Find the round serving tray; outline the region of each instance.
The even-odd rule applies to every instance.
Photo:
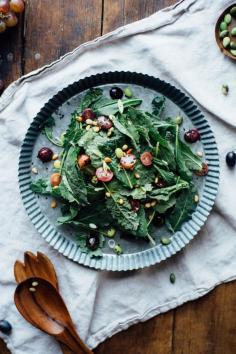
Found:
[[[219,178],[219,157],[215,139],[209,124],[195,103],[181,91],[173,86],[157,78],[138,73],[124,72],[109,72],[91,76],[80,80],[65,88],[48,101],[33,120],[28,130],[22,145],[19,162],[19,181],[20,191],[24,205],[30,218],[38,231],[47,242],[65,256],[80,264],[98,269],[117,271],[129,270],[143,268],[160,262],[173,255],[184,247],[195,237],[206,221],[212,209],[217,194]],[[157,244],[153,246],[149,243],[132,240],[118,240],[125,243],[125,253],[119,256],[113,254],[109,247],[105,247],[103,258],[90,258],[87,254],[82,253],[70,231],[56,226],[55,217],[50,209],[49,201],[34,194],[29,187],[34,177],[31,172],[32,164],[37,164],[36,153],[38,147],[43,145],[44,138],[40,131],[40,126],[51,115],[55,116],[58,126],[65,124],[63,116],[68,116],[78,104],[82,93],[86,90],[95,86],[100,86],[107,90],[114,83],[122,87],[128,84],[137,96],[143,98],[144,106],[157,94],[165,95],[167,102],[167,114],[182,114],[185,122],[182,129],[188,129],[194,126],[198,129],[201,135],[201,141],[194,148],[203,150],[205,160],[209,166],[209,174],[203,178],[195,178],[199,189],[200,201],[190,220],[182,225],[181,230],[171,235],[171,243],[165,246],[160,243],[161,235],[168,235],[166,230],[158,230],[156,237]],[[40,171],[44,176],[48,175],[48,171]]]

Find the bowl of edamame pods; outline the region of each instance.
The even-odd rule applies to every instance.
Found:
[[[233,4],[224,11],[219,18],[216,24],[215,31],[215,35],[217,43],[220,49],[223,53],[225,55],[236,61],[236,3],[234,4]]]

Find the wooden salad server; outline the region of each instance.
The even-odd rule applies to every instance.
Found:
[[[46,255],[38,251],[36,256],[31,252],[27,251],[24,255],[24,263],[17,260],[14,266],[14,273],[15,279],[18,284],[27,279],[36,276],[47,280],[58,290],[58,284],[57,277],[54,266]],[[64,354],[72,354],[71,350],[67,348],[64,344],[60,343],[61,349]],[[31,321],[31,318],[25,319],[34,326],[37,327],[37,325]]]
[[[14,273],[15,279],[18,284],[23,281],[27,279],[35,276],[36,277],[42,278],[48,281],[58,290],[58,282],[56,272],[54,266],[46,255],[38,251],[36,256],[31,252],[27,251],[24,255],[24,263],[17,260],[14,266]]]
[[[78,335],[66,306],[62,298],[56,288],[51,283],[44,279],[36,277],[33,277],[25,280],[18,285],[16,289],[14,298],[17,309],[26,320],[30,319],[30,323],[35,324],[38,328],[52,336],[53,336],[61,343],[67,346],[74,354],[93,354],[91,350],[86,346]]]
[[[36,277],[42,278],[48,280],[58,291],[58,282],[56,272],[54,267],[49,258],[44,254],[38,251],[36,256],[31,252],[27,251],[24,255],[24,263],[17,260],[14,266],[14,273],[15,279],[18,284],[23,281],[29,278]],[[73,354],[73,352],[65,345],[59,342],[63,354]],[[31,318],[24,318],[34,326],[38,328],[37,324],[33,322]]]

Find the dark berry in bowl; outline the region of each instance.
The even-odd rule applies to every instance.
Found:
[[[122,99],[123,95],[123,90],[120,88],[115,86],[111,88],[110,91],[110,95],[112,99]]]
[[[232,152],[228,152],[226,156],[226,162],[229,167],[234,167],[236,163],[236,156],[235,152],[231,151]]]
[[[11,330],[12,330],[12,326],[11,325],[8,321],[4,320],[1,320],[0,323],[0,331],[5,334],[10,334]]]
[[[92,109],[88,108],[86,108],[82,113],[83,122],[84,121],[88,120],[86,119],[90,119],[92,120],[96,118],[96,114],[95,113]]]
[[[95,251],[99,246],[99,235],[94,233],[90,235],[89,235],[86,240],[86,244],[87,248],[88,248],[93,251]]]
[[[102,129],[105,130],[109,130],[113,125],[112,121],[106,116],[99,116],[97,119],[98,126]]]
[[[184,134],[184,138],[186,142],[190,143],[194,143],[198,141],[199,139],[200,141],[200,134],[198,130],[196,129],[192,129],[188,131]]]
[[[40,149],[37,156],[43,163],[49,162],[51,161],[53,156],[53,152],[50,148],[46,147],[44,147]]]

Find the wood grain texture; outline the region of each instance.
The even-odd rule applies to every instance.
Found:
[[[72,0],[68,1],[58,0],[53,0],[53,4],[49,5],[48,0],[33,0],[28,2],[25,19],[25,33],[24,56],[24,72],[26,73],[43,65],[47,64],[65,54],[84,42],[99,36],[101,32],[102,0]],[[50,6],[52,9],[48,10]]]
[[[12,28],[0,35],[0,79],[4,81],[5,87],[9,85],[13,81],[17,78],[22,75],[22,48],[23,26],[23,21],[24,15],[20,17],[19,22],[17,27]]]
[[[83,42],[91,39],[125,24],[143,18],[164,7],[174,3],[178,0],[53,0],[53,10],[48,10],[49,2],[45,0],[28,0],[27,12],[25,18],[25,33],[23,37],[23,20],[17,29],[13,29],[6,34],[0,36],[0,78],[5,78],[6,85],[23,74],[57,59],[66,52],[72,49]],[[236,282],[220,286],[212,292],[201,299],[186,304],[174,310],[146,322],[138,324],[121,333],[116,335],[102,344],[95,350],[96,354],[201,354],[236,354],[236,348]],[[10,354],[1,340],[0,341],[0,354]],[[13,61],[6,59],[8,53],[13,53]]]

